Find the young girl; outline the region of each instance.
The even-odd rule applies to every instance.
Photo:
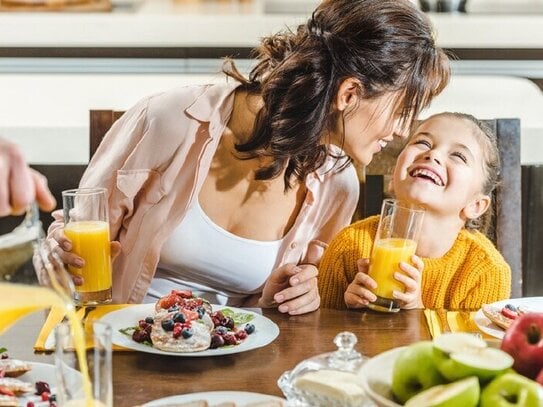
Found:
[[[483,214],[490,215],[491,193],[498,182],[499,158],[495,137],[485,125],[470,115],[446,112],[432,116],[421,123],[399,156],[393,173],[392,186],[396,198],[422,206],[426,209],[416,254],[412,259],[413,265],[400,262],[400,269],[405,273],[396,273],[394,277],[405,285],[405,293],[394,291],[394,297],[401,302],[403,308],[421,308],[476,309],[482,305],[510,297],[511,269],[488,238],[477,229],[483,224]],[[318,282],[322,306],[326,308],[362,308],[377,299],[371,291],[377,284],[367,273],[371,249],[380,216],[373,216],[353,224],[342,230],[334,239],[323,256]]]

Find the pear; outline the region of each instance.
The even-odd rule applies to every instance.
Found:
[[[404,407],[456,407],[460,406],[465,407],[476,407],[478,404],[480,392],[479,380],[475,377],[470,377],[459,381],[447,384],[439,385],[430,388],[420,393],[407,401]]]

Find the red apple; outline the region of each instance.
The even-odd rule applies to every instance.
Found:
[[[542,385],[543,385],[543,368],[539,373],[536,378],[536,381]]]
[[[543,313],[527,313],[518,317],[507,330],[500,347],[515,359],[513,369],[519,373],[531,379],[535,379],[543,369]]]

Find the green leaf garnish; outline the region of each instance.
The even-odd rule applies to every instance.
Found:
[[[1,348],[0,349],[0,354],[6,352],[7,352],[8,349],[3,347]]]
[[[227,308],[225,308],[219,311],[225,316],[233,319],[235,325],[240,325],[245,324],[249,322],[254,319],[254,315],[252,314],[247,313],[243,312],[236,312],[231,309]]]

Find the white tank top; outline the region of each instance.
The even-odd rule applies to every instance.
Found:
[[[243,238],[226,231],[214,223],[205,213],[197,201],[186,213],[182,222],[178,225],[162,247],[158,267],[144,302],[153,302],[160,297],[166,295],[173,289],[190,289],[196,294],[204,297],[213,304],[239,306],[247,296],[260,292],[267,278],[273,270],[282,240],[270,241],[259,241]]]

